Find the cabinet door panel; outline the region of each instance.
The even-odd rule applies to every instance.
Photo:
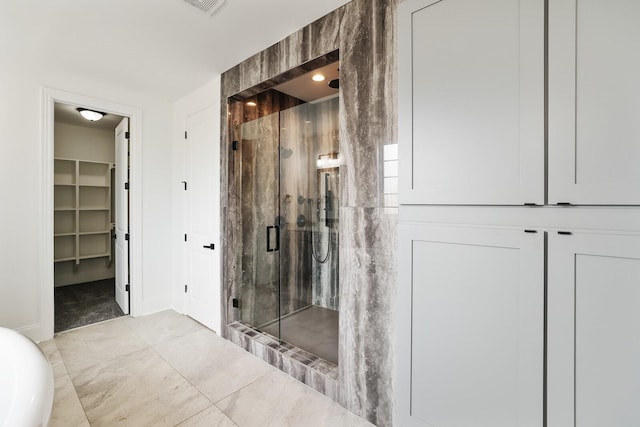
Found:
[[[576,425],[583,427],[611,425],[620,426],[640,425],[640,406],[637,399],[640,394],[640,282],[640,236],[581,234],[569,236],[552,235],[549,241],[548,346],[548,410],[550,427]]]
[[[544,233],[530,234],[522,230],[449,227],[420,225],[401,225],[400,243],[401,251],[399,306],[400,311],[398,404],[401,426],[541,426],[543,405]]]
[[[636,0],[613,0],[604,2],[596,0],[551,0],[549,7],[549,203],[567,202],[578,204],[611,205],[640,204],[640,82],[640,57],[637,53],[640,36],[640,3]]]
[[[399,63],[401,171],[402,204],[503,204],[544,203],[544,2],[535,0],[490,0],[479,2],[475,0],[410,0],[400,4],[399,17]]]

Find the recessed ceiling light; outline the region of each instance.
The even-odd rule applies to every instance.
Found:
[[[320,82],[325,80],[325,76],[321,74],[318,73],[318,74],[313,75],[312,80],[318,82]]]
[[[77,110],[86,120],[93,121],[97,121],[103,118],[106,114],[106,113],[96,111],[87,109],[85,108],[77,108]]]
[[[257,106],[256,102],[252,101],[250,101],[245,104],[248,106],[253,107]]]

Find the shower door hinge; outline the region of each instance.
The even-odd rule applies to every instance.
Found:
[[[187,139],[188,137],[187,131],[185,131],[184,134],[184,138]]]
[[[128,292],[130,291],[130,285],[128,284],[126,285],[125,286],[125,291]]]
[[[127,130],[125,133],[125,139],[130,139],[130,134]]]
[[[187,293],[188,286],[186,284],[184,287],[184,292]]]
[[[129,236],[128,232],[124,237],[125,237],[125,241],[128,241],[130,236]]]
[[[125,190],[129,190],[129,184],[127,181],[124,185]]]

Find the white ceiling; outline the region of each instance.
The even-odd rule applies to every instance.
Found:
[[[45,67],[53,71],[71,72],[174,100],[187,94],[253,54],[262,50],[349,1],[343,0],[227,0],[212,17],[180,0],[20,0],[2,2],[0,9],[0,59],[16,61],[25,67]]]

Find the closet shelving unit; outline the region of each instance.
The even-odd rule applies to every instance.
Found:
[[[74,261],[77,267],[82,259],[105,258],[108,263],[112,261],[111,244],[112,223],[111,218],[111,175],[114,165],[110,163],[72,159],[54,158],[54,262]]]

